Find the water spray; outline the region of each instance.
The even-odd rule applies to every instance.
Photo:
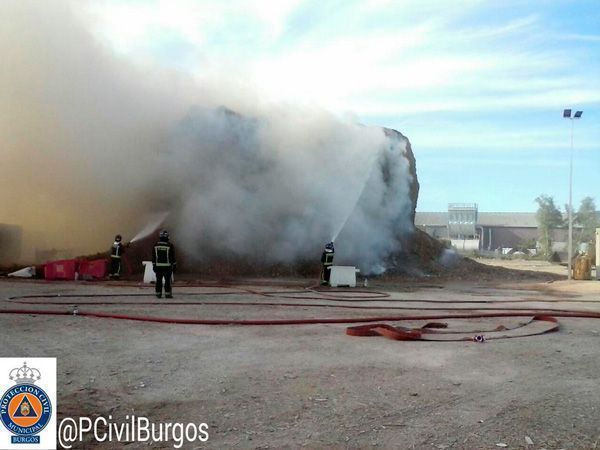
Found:
[[[131,239],[130,243],[137,241],[146,237],[156,230],[165,220],[169,214],[169,212],[162,212],[160,213],[152,214],[149,218],[146,226],[145,226]]]
[[[372,155],[368,164],[369,170],[367,170],[361,189],[356,197],[352,207],[347,215],[344,220],[333,235],[330,242],[335,242],[335,241],[341,232],[344,228],[356,209],[358,205],[359,201],[363,194],[367,186],[369,180],[374,169],[374,164],[376,160],[374,157],[376,155]]]

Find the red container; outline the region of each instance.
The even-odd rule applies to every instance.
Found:
[[[77,269],[77,260],[61,260],[57,261],[53,261],[45,263],[45,280],[74,280]]]
[[[79,277],[84,279],[89,278],[95,278],[99,279],[103,278],[107,276],[107,259],[89,260],[81,260],[79,263]]]

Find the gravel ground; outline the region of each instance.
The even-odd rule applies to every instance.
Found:
[[[600,445],[600,322],[589,319],[560,319],[561,331],[551,334],[476,344],[469,342],[399,342],[376,337],[362,338],[345,336],[345,324],[261,327],[178,325],[91,318],[75,316],[0,315],[3,343],[0,356],[57,356],[59,417],[144,415],[153,421],[208,423],[209,439],[206,443],[185,444],[183,448],[324,448],[475,449],[521,448],[536,449],[593,449]],[[388,281],[369,288],[390,293],[389,301],[370,302],[310,300],[258,296],[245,292],[240,288],[175,287],[176,301],[301,303],[412,308],[408,310],[355,309],[280,306],[121,304],[125,302],[155,302],[150,288],[109,284],[18,282],[0,279],[0,309],[26,308],[71,310],[73,303],[82,311],[103,311],[167,317],[239,319],[345,317],[430,313],[422,309],[435,307],[450,311],[464,307],[545,307],[600,311],[599,288],[559,282],[524,281],[495,283],[453,282],[419,284]],[[68,303],[64,305],[16,305],[7,300],[10,296],[60,294],[76,297],[34,299],[29,301]],[[475,325],[490,328],[511,319],[484,319]],[[122,448],[121,444],[86,443],[78,448]],[[268,279],[252,290],[283,290],[281,286],[269,287]],[[458,300],[501,302],[497,304],[460,304]],[[463,321],[446,321],[455,328],[472,327]],[[110,294],[114,297],[77,297],[86,294]],[[102,301],[121,303],[109,305],[85,305]],[[438,300],[446,303],[421,303],[416,300]],[[126,448],[148,448],[134,442]]]

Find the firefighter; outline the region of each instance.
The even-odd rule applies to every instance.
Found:
[[[155,289],[157,298],[162,298],[163,279],[164,277],[164,284],[165,298],[173,298],[171,285],[172,275],[176,268],[175,252],[173,244],[169,242],[169,234],[166,230],[162,230],[159,235],[159,240],[153,248],[152,261],[154,271],[156,275],[156,280]]]
[[[329,242],[329,243],[325,245],[325,248],[322,254],[321,260],[322,264],[321,277],[321,285],[329,285],[331,270],[330,270],[333,265],[334,253],[334,246],[333,242]]]
[[[124,248],[128,245],[122,244],[122,237],[120,234],[116,234],[114,242],[111,247],[110,264],[110,269],[109,278],[119,279],[121,274],[122,266],[122,256],[124,252]]]

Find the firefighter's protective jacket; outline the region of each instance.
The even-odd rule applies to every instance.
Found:
[[[329,266],[333,265],[334,253],[334,251],[324,251],[322,254],[321,261],[324,266]]]
[[[120,242],[116,241],[112,244],[111,249],[111,258],[120,259],[121,259],[122,255],[124,252],[124,245]]]
[[[154,268],[174,268],[176,265],[175,252],[174,245],[167,241],[158,241],[153,248],[152,263]]]

